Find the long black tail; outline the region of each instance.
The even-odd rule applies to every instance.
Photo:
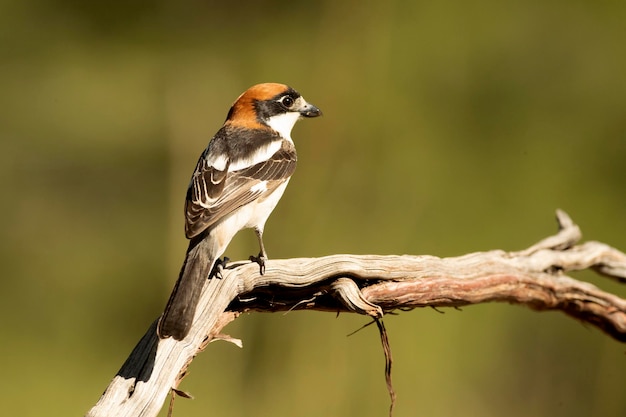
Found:
[[[189,333],[202,289],[213,267],[214,261],[201,241],[191,241],[178,278],[158,325],[157,332],[160,338],[172,337],[177,340],[181,340]]]

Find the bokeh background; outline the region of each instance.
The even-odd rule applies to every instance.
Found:
[[[173,284],[185,250],[182,205],[188,180],[200,152],[221,124],[232,101],[251,84],[268,81],[287,82],[324,111],[324,118],[302,121],[293,132],[299,152],[299,169],[267,226],[265,242],[271,258],[285,258],[350,253],[457,255],[487,249],[519,250],[556,231],[554,210],[564,208],[582,228],[584,236],[626,250],[626,1],[335,1],[331,0],[231,2],[194,1],[84,2],[69,0],[1,0],[0,5],[0,244],[2,341],[0,348],[4,416],[82,416],[96,401],[150,323],[160,314]],[[386,318],[395,360],[393,377],[398,397],[396,416],[626,416],[626,346],[559,313],[537,313],[520,307],[492,304],[438,312],[426,308]],[[386,415],[388,407],[382,350],[373,326],[346,337],[369,320],[362,317],[309,312],[244,315],[225,330],[244,341],[244,350],[225,343],[212,344],[194,363],[181,388],[195,394],[195,401],[177,400],[176,416],[261,416]],[[230,259],[245,258],[258,249],[252,232],[244,232],[229,246]],[[590,273],[575,275],[625,297],[626,289]]]

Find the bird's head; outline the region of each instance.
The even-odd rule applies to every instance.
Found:
[[[238,97],[229,112],[225,123],[247,128],[257,129],[270,128],[277,132],[283,137],[289,139],[292,128],[299,119],[304,117],[308,118],[320,116],[321,112],[317,107],[309,103],[296,91],[287,85],[275,83],[263,83],[251,87]]]

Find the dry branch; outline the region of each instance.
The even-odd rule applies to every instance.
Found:
[[[222,278],[207,280],[190,334],[181,343],[171,339],[159,340],[155,333],[156,320],[140,341],[98,402],[88,413],[89,417],[110,416],[156,416],[172,388],[177,388],[193,358],[212,340],[228,338],[220,333],[222,328],[244,311],[277,311],[293,309],[310,309],[339,312],[353,312],[378,317],[389,311],[422,307],[450,307],[496,301],[525,305],[536,310],[560,310],[568,315],[596,326],[617,340],[626,342],[626,300],[565,275],[569,271],[590,269],[622,282],[626,282],[626,255],[602,242],[588,242],[578,245],[581,235],[579,229],[563,211],[557,211],[559,232],[522,251],[508,252],[498,250],[468,254],[461,257],[348,255],[268,261],[265,276],[258,275],[258,265],[245,262],[231,265]]]

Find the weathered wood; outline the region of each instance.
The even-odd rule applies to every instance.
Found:
[[[525,305],[536,310],[560,310],[571,316],[596,326],[617,340],[626,342],[626,300],[564,275],[568,271],[591,269],[621,282],[626,282],[626,254],[602,243],[588,242],[578,245],[580,230],[563,211],[558,211],[559,232],[522,251],[508,252],[497,250],[447,258],[424,256],[335,255],[319,258],[305,258],[267,261],[265,276],[258,275],[258,265],[245,262],[230,265],[222,279],[207,280],[190,334],[180,343],[172,339],[158,340],[155,332],[156,320],[149,328],[98,402],[88,413],[90,417],[111,416],[156,416],[172,388],[177,387],[194,357],[212,340],[223,337],[221,329],[243,311],[275,311],[295,309],[354,312],[380,318],[384,312],[421,307],[453,307],[494,301]]]

